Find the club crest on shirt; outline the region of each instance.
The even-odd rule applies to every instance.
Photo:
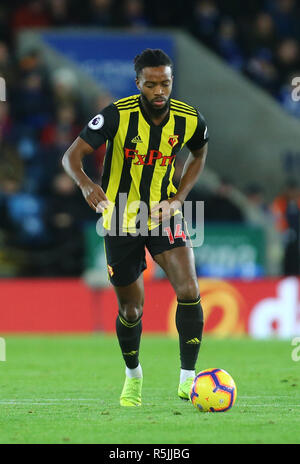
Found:
[[[179,143],[179,135],[170,135],[168,141],[168,142],[172,148]]]
[[[101,128],[103,126],[104,122],[104,118],[102,114],[98,114],[88,123],[88,127],[93,130],[97,130]]]

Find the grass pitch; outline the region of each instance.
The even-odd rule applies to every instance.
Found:
[[[178,341],[165,337],[143,335],[140,358],[144,373],[143,404],[141,408],[120,408],[119,397],[124,382],[124,368],[116,338],[112,336],[95,335],[73,336],[6,336],[7,362],[0,362],[0,443],[39,444],[53,443],[144,444],[281,443],[300,443],[300,362],[293,361],[291,357],[292,347],[290,341],[255,341],[247,339],[221,340],[205,337],[201,348],[197,370],[214,367],[223,368],[232,375],[237,385],[237,401],[232,409],[224,413],[199,413],[191,404],[178,400],[177,393],[179,374]]]

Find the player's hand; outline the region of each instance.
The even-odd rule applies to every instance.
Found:
[[[157,223],[159,223],[165,220],[170,219],[177,209],[181,210],[181,206],[182,206],[181,202],[173,197],[174,198],[169,198],[168,200],[164,200],[153,207],[151,209],[150,214],[151,220]]]
[[[109,206],[109,201],[106,196],[102,188],[98,185],[91,181],[87,183],[80,187],[82,191],[82,193],[86,201],[91,208],[95,211],[101,213]]]

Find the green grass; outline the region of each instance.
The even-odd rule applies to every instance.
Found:
[[[199,413],[191,404],[180,401],[176,396],[179,376],[177,340],[159,336],[143,336],[141,348],[141,361],[144,373],[143,404],[141,408],[120,408],[119,398],[124,378],[124,368],[116,338],[111,336],[94,335],[90,336],[6,336],[7,362],[0,362],[0,443],[92,443],[115,444],[185,444],[208,443],[300,443],[300,364],[291,360],[292,347],[290,341],[255,341],[247,339],[221,340],[205,337],[199,356],[198,370],[211,367],[219,367],[229,371],[237,383],[238,395],[236,403],[230,411],[223,413]]]

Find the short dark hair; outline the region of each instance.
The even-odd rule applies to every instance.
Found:
[[[169,66],[173,69],[173,63],[171,59],[163,50],[159,49],[149,49],[149,48],[138,54],[134,59],[134,66],[137,78],[144,67],[148,67]]]

